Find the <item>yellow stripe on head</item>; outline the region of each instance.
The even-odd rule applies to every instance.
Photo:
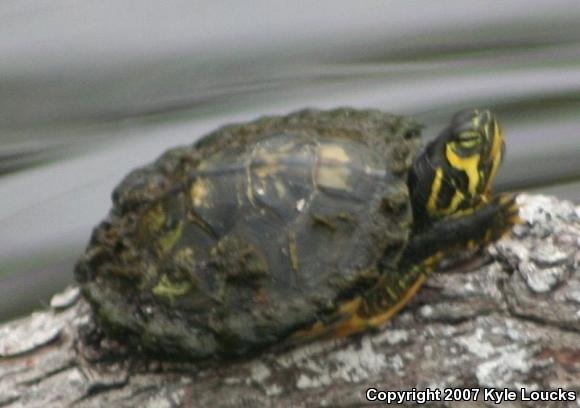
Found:
[[[489,200],[491,186],[501,165],[504,146],[502,130],[492,113],[487,110],[467,109],[457,113],[452,119],[450,126],[441,133],[438,138],[431,143],[419,159],[424,161],[415,166],[418,170],[415,176],[421,183],[415,183],[410,187],[421,193],[415,195],[413,204],[419,211],[414,211],[420,220],[421,209],[431,220],[449,216],[459,216],[472,212]]]
[[[446,157],[450,165],[456,169],[465,172],[468,178],[468,192],[473,196],[477,195],[477,189],[480,182],[479,166],[480,156],[479,154],[470,156],[465,158],[458,155],[455,151],[452,142],[446,146]]]
[[[463,200],[464,200],[464,195],[459,190],[455,190],[452,198],[448,207],[439,207],[438,202],[441,192],[442,183],[451,181],[444,181],[444,172],[442,168],[438,167],[435,172],[435,176],[432,184],[429,198],[427,204],[427,208],[429,215],[435,217],[449,215],[455,213]]]
[[[458,211],[459,207],[464,200],[465,198],[464,194],[462,194],[460,190],[455,190],[454,195],[449,206],[446,210],[444,214],[449,215],[456,213]]]
[[[441,189],[441,185],[443,177],[443,171],[441,167],[438,167],[435,172],[435,176],[431,188],[430,195],[428,200],[427,207],[429,214],[433,215],[437,214],[437,202]]]

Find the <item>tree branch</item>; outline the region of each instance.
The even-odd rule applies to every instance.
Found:
[[[356,407],[368,404],[365,394],[368,388],[387,391],[463,388],[480,388],[477,403],[437,401],[433,406],[494,406],[486,389],[521,391],[562,389],[568,399],[574,393],[578,400],[554,402],[513,401],[510,406],[579,407],[580,398],[580,209],[550,197],[521,195],[519,199],[523,223],[515,227],[512,235],[487,248],[476,260],[434,275],[415,299],[379,332],[346,339],[315,343],[289,351],[270,351],[243,361],[189,363],[160,361],[142,356],[135,356],[115,342],[97,337],[87,304],[79,296],[77,288],[71,288],[53,299],[50,309],[0,326],[0,407],[91,407],[104,406],[127,407],[143,406],[232,407]]]

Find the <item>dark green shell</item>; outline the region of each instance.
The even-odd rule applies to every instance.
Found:
[[[418,125],[407,119],[375,111],[339,109],[331,111],[305,110],[282,117],[267,117],[251,123],[226,127],[206,136],[192,146],[169,150],[153,164],[132,172],[113,192],[114,205],[108,217],[94,231],[90,244],[76,267],[76,276],[104,329],[142,348],[168,354],[179,353],[195,358],[224,354],[240,355],[275,342],[327,315],[374,283],[381,267],[395,267],[410,233],[412,218],[406,177],[419,145]]]

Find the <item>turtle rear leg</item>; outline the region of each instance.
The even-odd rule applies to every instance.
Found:
[[[399,312],[415,295],[432,272],[436,269],[442,260],[457,251],[467,248],[473,248],[495,241],[511,230],[512,226],[519,222],[518,207],[515,201],[515,195],[503,194],[494,198],[487,204],[468,214],[463,214],[458,218],[451,217],[432,224],[429,228],[415,236],[404,253],[398,270],[385,270],[376,284],[369,290],[340,306],[336,312],[328,318],[318,321],[306,329],[295,332],[289,339],[292,344],[299,344],[322,338],[334,338],[347,336],[370,329],[377,328]]]
[[[421,265],[415,266],[411,271],[407,271],[408,280],[413,280],[411,284],[403,283],[397,287],[395,283],[386,278],[382,279],[366,294],[343,304],[333,315],[326,319],[318,321],[306,329],[295,332],[289,339],[289,343],[293,345],[303,344],[314,340],[346,337],[363,331],[376,329],[400,311],[415,295],[432,272],[430,264],[434,265],[438,261],[434,258]]]

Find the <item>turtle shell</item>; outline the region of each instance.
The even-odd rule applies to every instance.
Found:
[[[103,328],[142,348],[158,352],[200,358],[215,355],[241,355],[276,342],[299,329],[331,315],[339,305],[372,286],[381,272],[396,268],[411,231],[412,215],[406,176],[419,147],[419,125],[408,119],[372,110],[344,109],[328,111],[305,110],[281,117],[268,117],[246,124],[227,126],[206,136],[192,146],[170,150],[152,164],[129,174],[113,193],[114,205],[108,217],[95,229],[87,249],[77,265],[75,275]]]

